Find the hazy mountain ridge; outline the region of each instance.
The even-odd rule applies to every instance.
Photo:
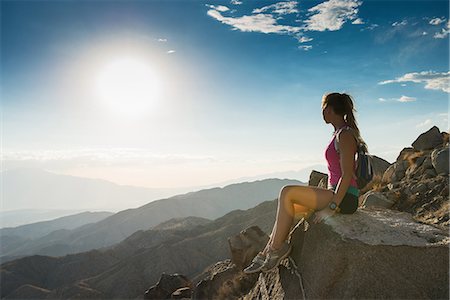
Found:
[[[3,205],[2,210],[9,210],[28,209],[32,208],[39,209],[45,208],[60,209],[65,210],[75,208],[78,210],[96,210],[117,211],[133,207],[138,207],[153,200],[171,196],[193,190],[195,188],[150,188],[133,186],[121,185],[105,180],[80,177],[53,173],[39,168],[18,168],[0,172],[3,182]],[[30,199],[39,199],[39,202],[31,202]]]
[[[193,192],[151,202],[139,208],[124,210],[93,224],[88,224],[72,230],[60,230],[35,240],[22,247],[1,256],[3,262],[9,261],[18,257],[36,254],[57,256],[91,250],[110,246],[123,240],[138,230],[145,230],[170,219],[191,216],[213,219],[217,218],[235,209],[248,209],[266,200],[276,198],[282,186],[290,184],[304,184],[295,180],[266,179],[261,181],[234,184],[221,188],[215,188]]]
[[[0,228],[0,236],[18,236],[23,238],[34,239],[43,236],[52,232],[53,231],[61,229],[73,229],[89,223],[97,222],[101,220],[114,214],[115,213],[109,212],[84,212],[72,215],[58,218],[53,220],[40,222],[14,227]]]
[[[231,212],[220,218],[209,222],[203,219],[196,219],[201,224],[188,227],[176,226],[176,220],[171,221],[173,229],[139,231],[117,245],[103,251],[95,250],[58,258],[41,256],[31,256],[6,263],[1,266],[1,272],[2,298],[27,285],[33,285],[38,288],[37,292],[43,292],[39,289],[52,290],[48,298],[72,298],[82,292],[85,297],[112,298],[133,298],[141,296],[150,283],[156,282],[162,272],[182,272],[193,277],[199,274],[213,262],[226,258],[228,254],[227,238],[231,235],[238,233],[241,229],[251,225],[257,225],[268,230],[273,224],[276,208],[276,201],[268,201],[246,211],[238,210]],[[186,223],[187,218],[177,221],[181,223]]]

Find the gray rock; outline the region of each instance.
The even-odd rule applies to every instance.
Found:
[[[427,184],[421,182],[421,183],[414,185],[412,185],[410,189],[411,189],[411,193],[414,194],[419,193],[423,193],[428,190]]]
[[[373,156],[372,163],[373,170],[374,172],[374,176],[383,176],[383,175],[387,169],[391,166],[391,164],[385,160],[377,156]]]
[[[382,193],[371,191],[370,191],[363,195],[363,199],[362,206],[365,207],[382,207],[389,208],[393,206],[394,202],[386,197]]]
[[[328,178],[328,175],[324,173],[314,170],[313,170],[310,175],[308,185],[311,186],[319,186],[322,180],[323,181],[327,182]]]
[[[171,275],[163,273],[160,278],[157,284],[153,286],[146,291],[144,295],[144,299],[165,299],[170,298],[173,293],[177,290],[185,287],[192,288],[192,282],[186,277],[182,275],[178,274],[173,274]]]
[[[449,274],[448,270],[449,260],[449,239],[447,231],[438,229],[432,226],[418,223],[413,220],[410,214],[384,209],[364,208],[351,215],[336,215],[328,219],[324,223],[311,225],[309,230],[299,235],[303,235],[301,247],[293,249],[291,256],[299,267],[307,299],[372,299],[376,298],[395,299],[449,299]],[[297,238],[296,232],[293,240]]]
[[[262,250],[266,244],[269,238],[267,234],[262,231],[258,226],[253,226],[243,230],[237,235],[228,238],[228,241],[231,253],[232,261],[236,266],[240,270],[249,265],[252,259],[256,256],[258,252]]]
[[[187,287],[177,289],[175,292],[172,293],[171,298],[172,299],[191,299],[192,293],[192,292],[191,288]]]
[[[405,157],[410,155],[411,154],[416,152],[416,150],[414,148],[410,147],[405,147],[407,148],[403,148],[399,154],[396,160],[398,163],[398,161],[402,161],[406,158]]]
[[[427,156],[426,157],[421,167],[425,170],[428,169],[433,169],[432,161],[431,158],[431,154]]]
[[[431,161],[433,166],[436,171],[437,174],[448,174],[449,172],[449,148],[445,147],[447,148],[441,149],[437,149],[432,152],[431,157]]]
[[[382,181],[385,182],[391,182],[393,177],[395,173],[395,169],[396,163],[394,163],[387,168],[382,177]]]
[[[421,134],[412,144],[413,148],[420,151],[421,150],[426,150],[435,148],[442,145],[443,143],[443,138],[441,133],[437,126],[433,126],[431,129],[426,132]]]

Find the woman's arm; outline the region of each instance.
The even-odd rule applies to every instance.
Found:
[[[342,174],[342,176],[337,185],[336,189],[335,194],[332,199],[332,201],[339,205],[344,197],[354,175],[354,169],[356,146],[357,148],[356,141],[353,134],[350,130],[342,130],[339,135],[338,139],[339,143],[340,157],[340,163]]]

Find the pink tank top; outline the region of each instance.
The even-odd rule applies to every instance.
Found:
[[[332,186],[336,186],[342,176],[342,173],[340,163],[340,158],[339,154],[336,150],[334,143],[336,137],[336,133],[341,130],[337,130],[333,136],[330,142],[325,151],[325,157],[327,162],[328,174],[328,188],[331,188]],[[357,184],[355,178],[352,178],[350,185],[357,188]],[[355,168],[355,163],[354,166]]]

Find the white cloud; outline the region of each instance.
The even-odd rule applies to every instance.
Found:
[[[298,13],[298,9],[296,8],[297,4],[297,1],[289,1],[287,2],[280,2],[267,6],[258,9],[254,9],[252,13],[257,14],[270,11],[271,12],[276,14],[283,15],[295,13]]]
[[[174,50],[171,50],[167,51],[167,54],[171,54],[177,52]]]
[[[298,41],[301,43],[303,43],[308,42],[313,40],[314,39],[309,37],[303,36],[299,37],[297,37]]]
[[[313,48],[312,47],[311,45],[302,45],[297,48],[307,51],[308,51]]]
[[[372,24],[367,27],[361,29],[360,31],[370,30],[374,30],[376,28],[380,26],[377,24]]]
[[[450,93],[450,72],[446,72],[440,73],[432,71],[424,71],[422,72],[418,72],[408,73],[404,75],[393,80],[387,80],[378,83],[382,85],[399,82],[408,82],[421,83],[425,83],[425,88],[435,90],[441,90],[445,92]]]
[[[395,22],[391,25],[395,27],[398,26],[404,26],[408,24],[407,20],[403,20],[400,22]]]
[[[444,22],[445,22],[446,19],[444,18],[435,18],[431,20],[430,20],[429,24],[434,25],[438,25]]]
[[[449,20],[446,25],[446,28],[442,28],[441,31],[442,32],[435,33],[434,38],[437,38],[442,39],[448,36],[450,32],[450,20]]]
[[[432,123],[432,120],[430,119],[429,119],[425,120],[425,121],[418,124],[415,126],[418,128],[427,126]]]
[[[230,4],[231,3],[233,5],[241,5],[243,2],[236,0],[231,0]]]
[[[377,99],[381,102],[387,102],[388,100],[384,98],[379,98]]]
[[[365,22],[360,18],[358,18],[356,19],[351,23],[356,25],[365,24]]]
[[[204,4],[208,7],[215,10],[222,12],[228,11],[229,9],[228,7],[221,5],[216,6],[207,4]]]
[[[158,42],[167,42],[167,39],[165,38],[160,38],[159,37]]]
[[[314,14],[305,21],[306,25],[305,30],[323,31],[327,30],[334,31],[341,29],[345,22],[357,19],[358,7],[363,3],[356,0],[330,0],[319,4],[309,9],[308,11]]]
[[[399,99],[396,100],[399,102],[413,102],[417,100],[417,98],[405,96],[406,95],[402,95]]]
[[[301,30],[300,28],[291,26],[283,25],[279,25],[276,20],[272,15],[268,14],[245,15],[241,17],[226,17],[222,16],[220,12],[216,10],[209,10],[207,13],[208,15],[225,24],[232,26],[236,30],[240,30],[244,32],[252,32],[273,33],[295,33]]]

